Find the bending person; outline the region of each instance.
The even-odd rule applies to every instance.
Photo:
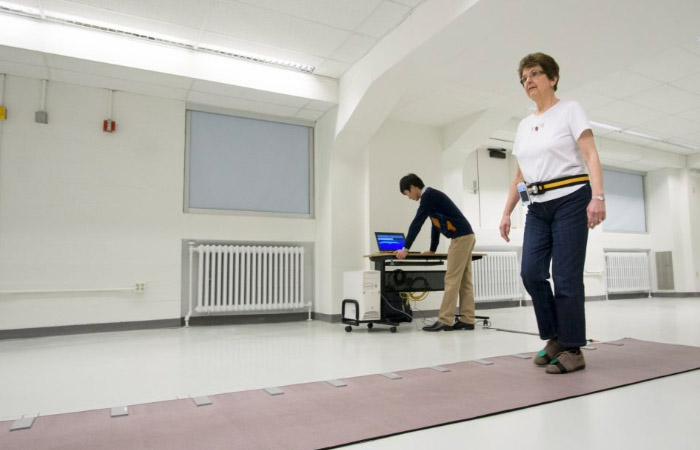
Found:
[[[559,79],[559,66],[552,57],[542,53],[532,53],[521,59],[518,69],[519,80],[526,94],[536,105],[536,111],[520,122],[514,143],[513,151],[519,166],[511,186],[500,226],[500,234],[508,243],[511,224],[510,216],[519,199],[518,184],[525,183],[530,196],[524,233],[521,274],[526,290],[532,298],[541,340],[547,340],[545,347],[534,360],[535,364],[546,367],[546,372],[554,374],[572,372],[585,368],[585,359],[579,348],[586,344],[585,299],[583,275],[589,227],[594,228],[605,219],[605,206],[603,190],[602,170],[590,125],[580,103],[560,100],[555,95]],[[554,290],[549,283],[551,262]]]
[[[432,227],[430,250],[423,254],[433,254],[437,249],[441,233],[452,240],[449,245],[444,285],[444,293],[438,320],[433,325],[424,327],[425,331],[473,330],[475,322],[475,308],[472,278],[472,254],[475,243],[475,236],[470,224],[455,204],[441,191],[426,186],[416,174],[409,174],[400,179],[400,192],[412,200],[421,202],[409,229],[403,249],[396,252],[398,259],[405,258],[426,219],[431,217]],[[459,319],[455,320],[455,313],[459,296]]]

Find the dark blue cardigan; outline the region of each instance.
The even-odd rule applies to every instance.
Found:
[[[408,234],[405,243],[405,248],[409,250],[426,219],[430,217],[433,225],[432,227],[430,251],[435,252],[438,246],[440,233],[444,234],[447,238],[454,238],[466,235],[473,234],[473,230],[470,224],[455,204],[451,201],[447,195],[440,191],[427,187],[421,197],[418,210],[409,228]]]

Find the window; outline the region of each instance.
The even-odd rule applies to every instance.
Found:
[[[603,232],[624,232],[643,233],[647,232],[646,221],[643,176],[638,174],[616,171],[605,169],[603,172],[606,203],[606,219],[603,223]]]
[[[191,110],[187,114],[187,159],[185,195],[185,212],[238,211],[292,215],[308,217],[312,215],[312,155],[313,127],[305,125]]]

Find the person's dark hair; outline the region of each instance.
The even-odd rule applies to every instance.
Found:
[[[422,180],[415,174],[411,173],[401,178],[400,183],[400,191],[402,194],[406,191],[410,191],[411,186],[415,186],[420,189],[424,189],[424,184]]]
[[[534,67],[539,65],[544,73],[550,81],[556,78],[556,82],[553,88],[555,92],[558,86],[559,78],[559,67],[556,61],[550,55],[538,52],[536,53],[532,53],[527,55],[520,61],[518,69],[518,79],[519,81],[522,77],[524,69]]]

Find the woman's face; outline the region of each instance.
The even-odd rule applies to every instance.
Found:
[[[546,93],[553,93],[556,80],[550,80],[542,70],[541,66],[537,65],[538,66],[524,68],[521,75],[521,83],[527,95],[530,99],[534,100]]]

